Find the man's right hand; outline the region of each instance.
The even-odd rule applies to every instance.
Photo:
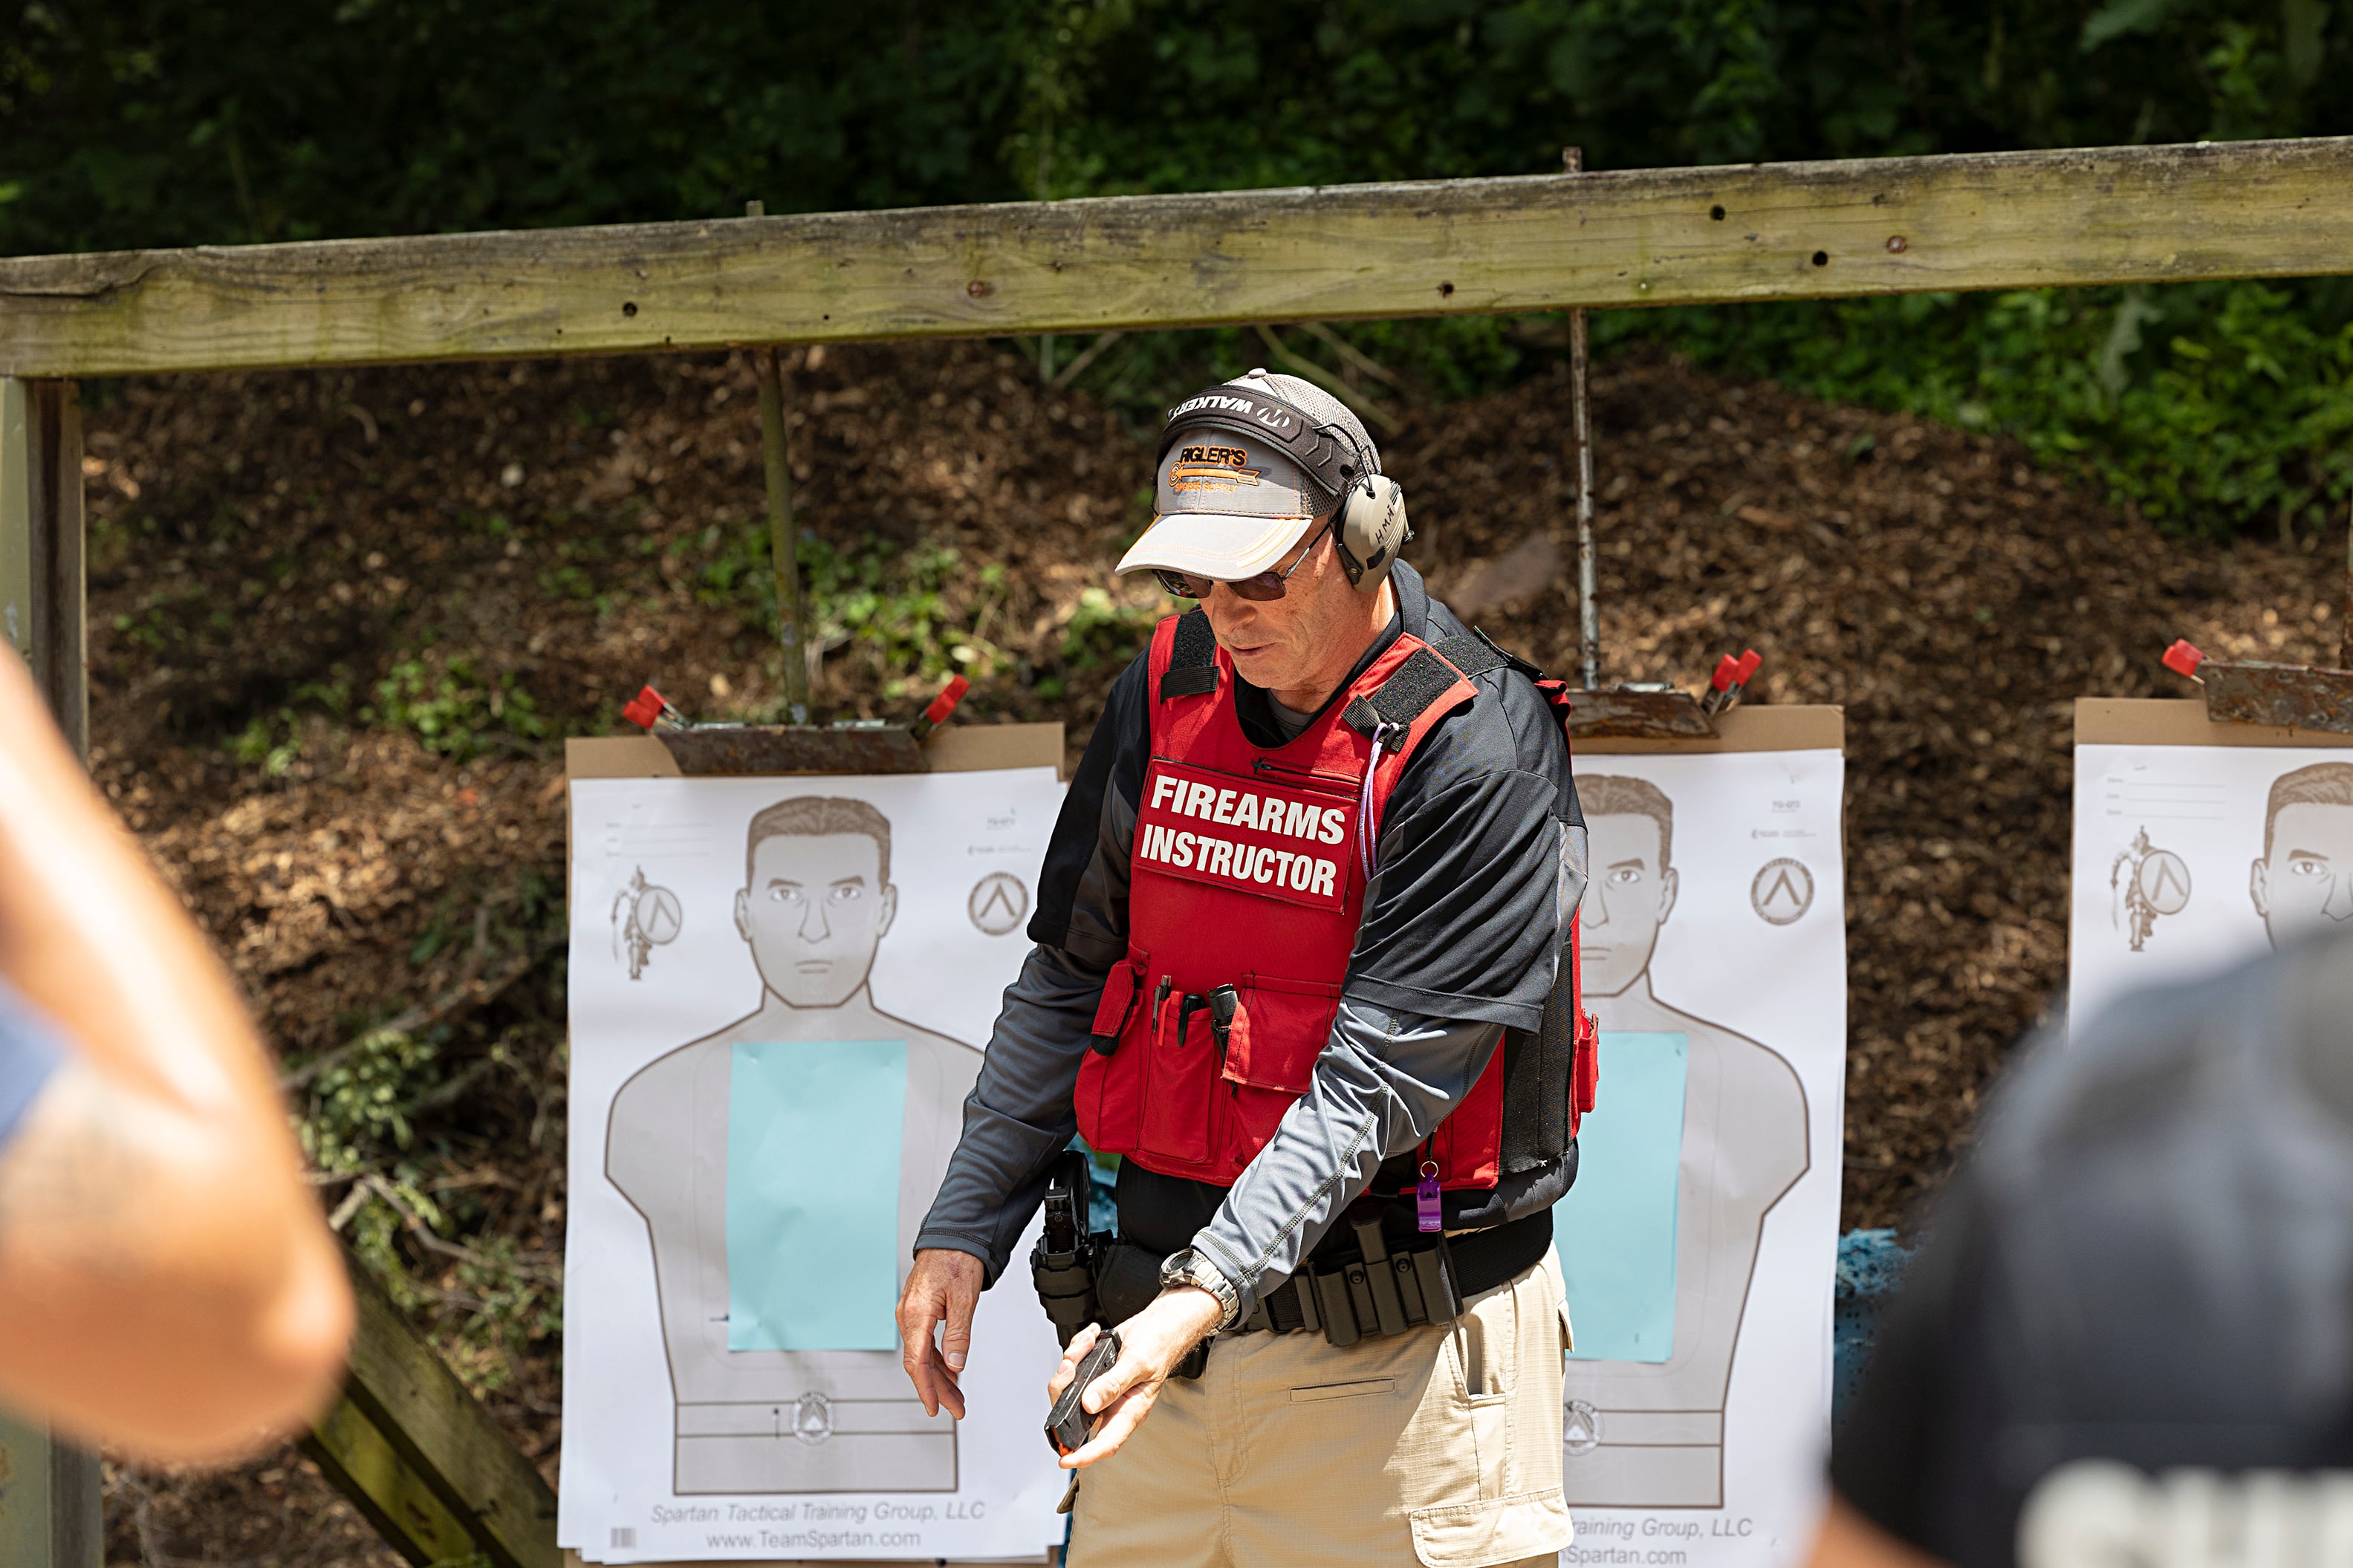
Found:
[[[954,1418],[962,1419],[966,1410],[958,1382],[968,1353],[971,1324],[984,1280],[983,1261],[970,1254],[951,1248],[917,1250],[898,1306],[897,1321],[902,1346],[902,1363],[929,1416],[944,1405]],[[944,1321],[945,1328],[934,1343],[934,1328]]]

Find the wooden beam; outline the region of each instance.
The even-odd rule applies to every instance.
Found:
[[[989,335],[1609,307],[2353,272],[2353,139],[2327,139],[1695,168],[731,219],[703,222],[0,260],[0,374],[68,376],[702,349],[744,343]]]
[[[347,1396],[316,1422],[301,1445],[331,1483],[356,1506],[385,1542],[417,1568],[465,1560],[478,1552],[473,1532],[417,1469],[404,1458],[398,1447]]]
[[[480,1552],[496,1568],[563,1568],[555,1540],[556,1500],[554,1491],[441,1359],[361,1268],[352,1269],[360,1318],[343,1399],[313,1426],[303,1447],[399,1552],[420,1565]]]

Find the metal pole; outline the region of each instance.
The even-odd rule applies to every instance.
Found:
[[[1593,476],[1588,387],[1588,318],[1583,307],[1570,311],[1573,442],[1577,467],[1576,489],[1578,577],[1578,605],[1582,688],[1590,691],[1600,689],[1599,630],[1597,598],[1597,569],[1594,525]],[[1579,173],[1582,169],[1581,147],[1565,147],[1562,159],[1566,172]]]
[[[82,437],[76,384],[0,378],[0,633],[25,658],[37,687],[78,755],[88,758],[88,727]],[[15,1477],[0,1476],[10,1500],[0,1511],[0,1562],[47,1568],[99,1568],[102,1561],[102,1482],[98,1456],[56,1441],[41,1426],[0,1420],[0,1463]]]
[[[764,347],[753,354],[758,387],[765,465],[766,510],[779,623],[783,690],[791,723],[806,724],[809,714],[808,676],[801,633],[802,605],[797,559],[797,530],[791,504],[789,455],[783,409],[781,378],[776,350]],[[747,202],[748,216],[764,216],[764,202]]]

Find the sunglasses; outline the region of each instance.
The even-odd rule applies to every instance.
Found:
[[[1242,600],[1263,603],[1280,600],[1286,595],[1288,579],[1311,557],[1329,525],[1310,540],[1307,547],[1290,567],[1280,572],[1271,569],[1240,580],[1214,579],[1166,569],[1154,569],[1154,574],[1165,589],[1174,596],[1200,600],[1207,598],[1213,588],[1221,583]]]

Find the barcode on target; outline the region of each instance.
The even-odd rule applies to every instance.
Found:
[[[610,1531],[610,1547],[614,1549],[634,1549],[636,1545],[636,1531],[634,1527],[612,1527]]]

